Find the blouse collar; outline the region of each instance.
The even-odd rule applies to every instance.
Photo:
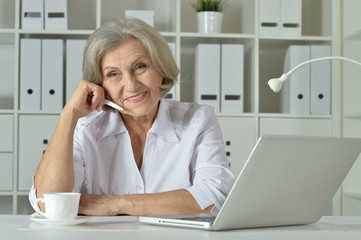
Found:
[[[149,132],[156,134],[160,136],[167,141],[172,142],[181,142],[176,132],[176,128],[175,128],[173,119],[171,118],[170,107],[167,100],[162,99],[160,102],[158,113],[156,118]],[[118,111],[114,112],[112,111],[107,113],[103,112],[104,115],[103,121],[98,122],[99,127],[98,125],[99,133],[97,138],[97,142],[98,141],[108,136],[125,133],[128,132],[121,116]]]
[[[156,134],[160,136],[167,141],[172,142],[180,142],[180,140],[176,132],[176,129],[174,125],[174,120],[172,119],[170,111],[171,111],[168,100],[161,99],[158,114],[150,130],[150,132],[154,132]]]

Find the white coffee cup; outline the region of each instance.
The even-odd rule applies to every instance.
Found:
[[[45,193],[43,198],[36,198],[36,204],[40,201],[45,204],[45,212],[41,212],[39,213],[49,220],[54,221],[67,221],[75,219],[78,213],[79,203],[80,198],[81,194],[79,193],[71,193],[66,192],[62,193]]]

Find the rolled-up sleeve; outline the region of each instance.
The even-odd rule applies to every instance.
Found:
[[[85,185],[86,183],[85,166],[83,150],[82,145],[82,141],[83,141],[78,133],[79,127],[79,123],[76,129],[75,129],[73,141],[73,157],[74,171],[75,181],[73,189],[73,192],[82,192],[82,189],[86,187]]]
[[[234,176],[232,172],[229,168],[229,162],[226,157],[222,135],[220,127],[214,113],[212,113],[203,127],[202,131],[198,137],[192,161],[192,181],[193,185],[187,189],[192,195],[202,209],[204,209],[212,205],[214,205],[212,212],[219,211],[229,193],[234,182]]]
[[[36,212],[40,213],[41,211],[36,201],[37,198],[36,193],[36,189],[34,187],[34,175],[32,178],[32,184],[31,188],[29,192],[29,201],[31,205]]]

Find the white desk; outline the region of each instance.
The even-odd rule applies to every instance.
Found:
[[[225,240],[231,239],[244,240],[252,239],[283,240],[327,240],[361,240],[361,216],[357,217],[323,217],[318,223],[310,225],[270,228],[250,229],[214,232],[208,231],[154,226],[139,224],[136,217],[94,217],[88,222],[81,225],[62,227],[52,227],[42,224],[32,222],[29,215],[0,215],[0,240],[24,239],[31,240],[35,239],[40,240],[45,239],[54,240],[58,239],[67,240],[76,239],[93,240],[108,240],[112,239],[131,240],[145,239],[148,240],[159,240],[163,239],[168,240],[186,240],[195,239],[200,240],[204,239]]]

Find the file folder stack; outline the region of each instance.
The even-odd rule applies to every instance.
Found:
[[[243,59],[244,53],[244,49],[243,45],[237,44],[222,44],[221,60],[221,112],[234,113],[243,112],[243,89],[244,63]]]
[[[55,39],[21,39],[20,54],[20,110],[61,110],[63,106],[63,40]]]
[[[36,30],[43,29],[44,27],[44,16],[43,1],[45,0],[22,0],[22,4],[21,8],[22,10],[21,15],[22,13],[21,20],[21,25],[22,29],[32,29]]]
[[[282,0],[260,0],[260,34],[263,35],[279,35],[280,33],[280,1]]]
[[[282,103],[282,111],[287,113],[302,114],[309,114],[310,96],[310,65],[306,65],[299,69],[291,76],[289,80],[285,82],[283,91],[282,92],[283,96]],[[310,46],[301,46],[291,45],[287,51],[285,61],[284,68],[284,72],[286,72],[294,67],[299,64],[310,59]]]
[[[64,69],[63,65],[64,61],[64,41],[61,39],[21,39],[20,46],[20,110],[43,110],[58,111],[62,109],[64,104]],[[86,40],[80,40],[72,39],[66,41],[66,91],[65,96],[67,101],[78,83],[82,78],[82,69],[83,51],[86,44]]]
[[[296,114],[331,114],[331,62],[327,60],[304,65],[293,73],[288,81],[285,82],[282,91],[282,112]],[[330,46],[324,45],[291,45],[287,51],[285,59],[284,72],[287,72],[294,67],[307,60],[331,55],[331,50]]]
[[[311,105],[310,114],[331,114],[331,60],[322,61],[311,63],[311,98]],[[330,46],[322,45],[311,45],[311,59],[328,56],[331,56],[331,50]]]
[[[41,110],[61,110],[63,106],[63,40],[59,39],[43,39],[42,42],[42,79],[41,77],[42,87]]]
[[[41,88],[41,39],[21,39],[20,54],[20,109],[25,110],[40,110]]]
[[[67,19],[67,0],[21,0],[22,7],[21,5],[22,12],[21,21],[22,21],[21,25],[22,29],[40,30],[41,29],[58,29],[64,30],[68,28]]]
[[[301,36],[302,20],[302,0],[281,0],[281,19],[280,17],[281,22],[280,26],[281,32],[279,33],[283,36]]]
[[[296,36],[300,36],[302,27],[302,0],[260,0],[260,34],[264,36],[269,35],[275,35],[290,36],[288,35]]]
[[[214,107],[215,112],[221,112],[236,113],[243,112],[243,93],[244,49],[242,44],[199,44],[196,50],[195,77],[196,85],[195,98],[198,103],[203,104],[207,104]]]
[[[44,0],[45,24],[45,29],[50,29],[65,30],[68,28],[67,23],[67,0]]]
[[[196,51],[195,75],[196,83],[196,101],[201,104],[205,104],[209,105],[213,107],[215,112],[220,112],[220,73],[221,49],[219,44],[198,44]]]

